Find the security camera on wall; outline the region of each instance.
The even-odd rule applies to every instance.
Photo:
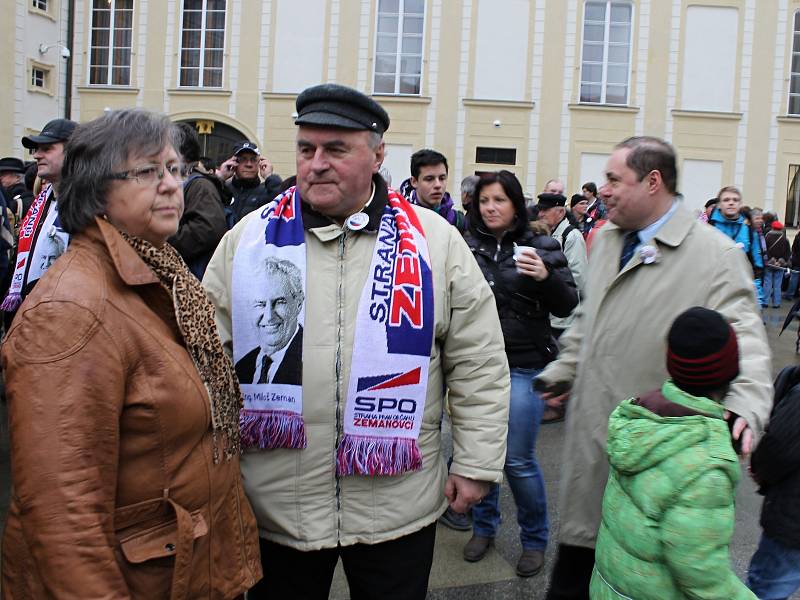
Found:
[[[62,47],[61,52],[61,54],[62,58],[66,60],[70,58],[71,54],[70,50],[66,47]]]

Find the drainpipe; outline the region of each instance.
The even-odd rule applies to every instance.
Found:
[[[73,40],[74,34],[74,24],[75,0],[69,0],[68,5],[68,24],[66,45],[70,53],[70,55],[66,62],[65,100],[64,113],[66,119],[71,119],[72,105],[72,90],[73,68],[74,46]]]

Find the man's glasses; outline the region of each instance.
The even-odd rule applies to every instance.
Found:
[[[108,175],[108,179],[123,180],[136,180],[138,183],[146,185],[156,185],[161,182],[167,172],[176,182],[181,183],[184,178],[183,172],[180,164],[172,164],[167,167],[151,164],[144,166],[119,172],[115,172]]]

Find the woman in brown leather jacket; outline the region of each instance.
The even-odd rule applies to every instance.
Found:
[[[182,178],[175,128],[166,117],[140,110],[121,110],[79,126],[68,145],[58,203],[60,225],[72,235],[70,247],[22,304],[2,349],[9,410],[13,491],[2,547],[2,598],[226,599],[239,597],[261,577],[256,524],[240,483],[238,417],[241,398],[231,362],[224,353],[214,324],[214,312],[199,283],[166,240],[176,232],[183,209]]]

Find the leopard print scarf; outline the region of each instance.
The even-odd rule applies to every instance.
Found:
[[[240,453],[239,417],[242,404],[242,397],[231,359],[224,351],[215,324],[215,311],[200,282],[190,271],[176,250],[169,243],[159,248],[140,238],[121,232],[123,237],[157,276],[161,285],[171,296],[179,330],[189,353],[205,385],[210,401],[213,436],[213,457],[215,465],[220,459],[220,435],[223,441],[225,459],[229,460]]]

